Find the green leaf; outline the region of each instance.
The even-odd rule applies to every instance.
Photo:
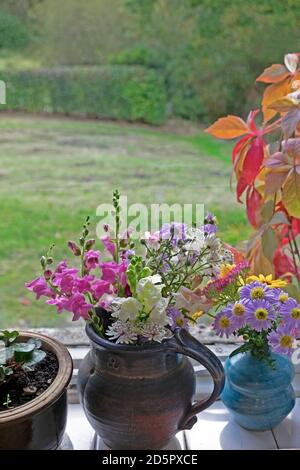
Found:
[[[263,221],[267,223],[268,223],[270,219],[271,219],[274,212],[274,202],[272,201],[268,201],[262,205],[261,216]]]
[[[242,345],[232,352],[229,356],[230,357],[232,357],[240,353],[248,352],[250,349],[251,351],[251,347],[249,343],[246,343]]]
[[[6,330],[2,330],[0,333],[0,340],[4,342],[6,347],[7,346],[8,346],[14,342],[19,335],[19,332],[15,330],[10,332],[11,331]]]
[[[290,173],[285,182],[283,187],[282,194],[282,201],[289,214],[297,218],[300,218],[300,174],[295,170]]]
[[[12,346],[14,350],[14,357],[16,361],[16,362],[20,363],[26,361],[27,361],[31,358],[32,352],[33,352],[35,348],[35,344],[31,343],[27,342],[29,343],[16,343]]]
[[[12,346],[8,347],[6,347],[2,349],[0,349],[0,364],[5,365],[8,361],[14,357],[14,350]]]
[[[43,360],[46,356],[46,352],[43,351],[38,349],[33,351],[29,360],[25,362],[22,366],[23,370],[27,371],[31,371],[34,370],[34,366]]]
[[[277,248],[278,242],[275,232],[270,226],[263,234],[262,237],[262,247],[264,255],[265,255],[270,262],[273,262],[274,255]]]
[[[6,377],[7,377],[13,374],[13,370],[12,369],[8,367],[4,367],[3,365],[0,365],[0,383],[5,381]]]
[[[36,338],[30,338],[27,343],[30,344],[34,344],[36,349],[40,349],[42,346],[42,341],[40,339]]]

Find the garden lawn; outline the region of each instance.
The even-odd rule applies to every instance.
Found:
[[[39,274],[39,258],[53,241],[56,246],[57,257],[67,257],[66,240],[76,238],[87,215],[96,223],[96,207],[102,203],[109,203],[113,189],[118,188],[121,193],[128,196],[128,203],[205,203],[206,210],[214,211],[218,217],[223,239],[232,244],[247,238],[249,231],[244,212],[244,207],[236,203],[234,193],[229,189],[230,163],[230,144],[215,141],[201,131],[192,136],[167,133],[164,129],[148,127],[98,122],[36,117],[24,117],[1,114],[0,119],[0,290],[0,328],[15,326],[20,327],[53,326],[59,322],[70,322],[69,314],[58,315],[41,301],[36,302],[32,294],[24,288],[24,283]]]

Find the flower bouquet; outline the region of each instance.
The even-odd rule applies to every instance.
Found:
[[[68,246],[78,261],[77,266],[70,266],[64,259],[53,268],[52,247],[41,259],[42,275],[27,284],[27,288],[35,293],[37,298],[46,297],[46,303],[55,306],[58,312],[67,311],[72,313],[74,321],[82,318],[87,322],[86,331],[91,343],[91,351],[81,363],[78,376],[79,393],[86,415],[96,432],[110,449],[158,449],[166,445],[180,429],[190,429],[197,420],[196,415],[215,401],[222,391],[224,384],[224,370],[218,358],[187,331],[212,305],[211,300],[203,295],[203,287],[218,276],[222,265],[233,262],[233,253],[218,239],[216,219],[209,213],[201,227],[190,227],[180,223],[164,224],[159,231],[147,232],[135,241],[131,229],[120,232],[120,195],[115,191],[113,198],[115,222],[113,227],[104,224],[103,251],[95,250],[95,240],[89,237],[89,219],[84,225],[79,242],[69,241]],[[198,361],[208,369],[214,381],[213,391],[207,400],[193,401],[195,390],[195,375],[192,365],[186,355]]]
[[[34,292],[37,298],[46,297],[46,303],[55,306],[58,312],[67,311],[72,313],[74,322],[81,318],[87,321],[98,335],[116,343],[141,344],[148,342],[158,342],[171,337],[176,327],[187,328],[195,324],[200,316],[211,307],[211,301],[202,295],[203,285],[217,277],[222,265],[233,261],[233,254],[220,240],[216,235],[217,230],[216,219],[211,213],[207,215],[203,226],[196,228],[180,223],[164,224],[160,230],[152,233],[148,232],[135,243],[130,228],[123,233],[119,233],[119,193],[114,192],[113,203],[115,208],[116,222],[114,230],[109,225],[104,225],[105,234],[102,238],[104,253],[94,249],[95,240],[89,238],[89,219],[84,225],[79,242],[69,241],[68,245],[71,251],[79,261],[78,266],[70,266],[64,259],[53,269],[52,247],[41,259],[43,275],[26,284],[28,289]]]
[[[232,413],[239,424],[248,429],[255,430],[265,430],[277,425],[285,418],[294,406],[295,402],[295,395],[291,384],[294,374],[294,370],[290,357],[296,354],[297,340],[300,335],[300,304],[284,290],[286,282],[280,279],[274,281],[271,275],[248,276],[248,267],[241,265],[240,268],[228,266],[225,274],[206,286],[206,295],[213,300],[217,311],[214,317],[213,329],[220,336],[234,335],[243,338],[244,343],[231,354],[225,363],[226,379],[225,387],[221,396],[223,401]]]

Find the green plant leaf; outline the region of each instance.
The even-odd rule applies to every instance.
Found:
[[[300,218],[300,174],[296,171],[292,171],[287,178],[283,187],[282,194],[282,199],[283,203],[289,214],[297,218]]]
[[[9,346],[9,344],[11,344],[16,340],[19,335],[19,332],[15,330],[10,332],[11,331],[6,330],[2,330],[0,333],[0,340],[4,342],[5,346]]]
[[[40,349],[42,346],[42,341],[40,339],[36,338],[30,338],[27,343],[30,344],[34,344],[36,349]]]
[[[14,356],[14,350],[12,346],[8,347],[6,347],[2,349],[0,349],[0,364],[4,365],[6,364],[8,360],[12,359]]]
[[[270,262],[272,262],[275,253],[277,248],[278,242],[275,232],[270,226],[263,234],[262,237],[262,247],[264,255],[265,255]]]
[[[24,363],[22,366],[23,370],[27,371],[31,371],[34,370],[34,366],[43,360],[46,356],[46,352],[43,351],[38,349],[33,351],[29,360],[25,362]]]
[[[247,352],[251,350],[251,347],[249,343],[245,343],[232,352],[229,356],[230,357],[232,357],[240,353],[242,353]]]
[[[4,367],[3,365],[0,365],[0,384],[5,381],[6,377],[7,377],[13,374],[13,370],[12,369],[8,367]]]
[[[14,357],[16,361],[16,362],[20,363],[26,361],[30,359],[35,348],[35,344],[31,343],[16,343],[11,347],[13,347],[14,353]]]

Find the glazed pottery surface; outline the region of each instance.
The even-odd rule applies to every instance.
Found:
[[[179,430],[191,428],[197,420],[195,415],[213,403],[222,391],[224,383],[224,374],[222,365],[218,359],[211,351],[196,340],[185,330],[177,330],[174,337],[161,343],[130,346],[112,343],[97,336],[91,327],[87,325],[87,333],[91,341],[91,350],[81,364],[78,379],[78,386],[82,405],[89,421],[109,449],[158,449],[166,445]],[[186,355],[198,360],[208,369],[214,379],[214,390],[209,398],[200,402],[192,403],[195,390],[195,377],[192,365]]]
[[[38,338],[42,341],[43,349],[50,351],[56,355],[59,365],[59,369],[56,377],[47,390],[38,397],[23,405],[9,410],[0,412],[0,450],[53,450],[58,448],[62,440],[65,430],[67,418],[67,387],[71,379],[73,368],[71,357],[66,347],[55,340],[44,335],[38,334],[31,332],[20,332],[19,340],[27,340],[30,338]]]
[[[270,429],[280,423],[289,413],[293,408],[295,404],[295,394],[291,383],[294,376],[294,369],[293,365],[288,357],[281,355],[272,353],[272,358],[274,362],[274,369],[269,366],[265,361],[258,360],[249,353],[240,353],[226,359],[225,370],[226,380],[224,389],[221,396],[222,401],[230,411],[238,424],[247,429],[261,431]]]

